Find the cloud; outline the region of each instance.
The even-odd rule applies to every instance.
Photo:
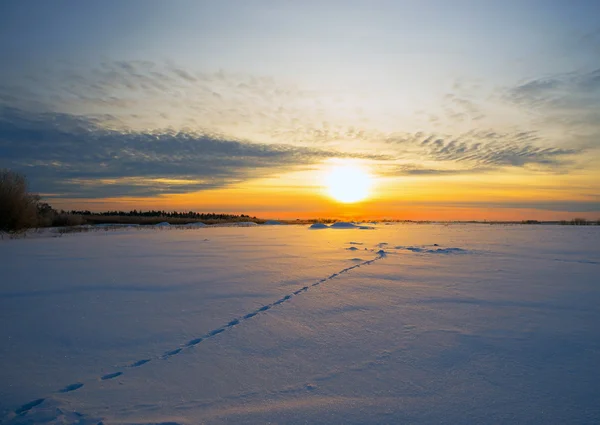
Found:
[[[496,208],[519,209],[530,209],[552,211],[578,213],[587,213],[600,212],[600,201],[571,201],[567,200],[563,201],[559,200],[557,201],[501,202],[453,202],[451,206],[473,208]],[[443,203],[439,203],[439,205],[443,205]]]
[[[441,173],[461,172],[495,168],[506,166],[518,167],[535,166],[552,166],[557,172],[570,164],[568,157],[581,151],[576,149],[564,149],[553,147],[544,147],[533,144],[539,140],[537,133],[532,131],[524,132],[503,133],[490,131],[470,131],[454,137],[446,135],[419,133],[390,137],[386,142],[392,145],[398,146],[406,152],[411,152],[418,155],[423,159],[459,165],[463,169],[453,170],[434,170],[429,174]],[[418,174],[419,170],[415,168],[414,173]]]
[[[237,138],[248,138],[270,142],[309,145],[346,142],[376,142],[382,134],[374,129],[368,130],[367,115],[360,107],[356,92],[300,87],[293,83],[255,75],[220,71],[212,72],[199,72],[169,63],[145,61],[113,61],[107,60],[94,66],[74,65],[70,67],[55,65],[47,71],[33,70],[30,74],[15,72],[9,76],[0,68],[0,105],[38,112],[51,111],[90,116],[111,115],[112,119],[102,125],[121,130],[130,129],[140,131],[170,127],[229,134]]]
[[[491,168],[454,168],[450,169],[446,168],[427,168],[417,164],[385,164],[385,163],[378,166],[378,174],[382,176],[449,176],[456,175],[477,174],[486,173],[492,170]]]
[[[478,121],[482,119],[486,116],[478,105],[474,101],[469,99],[463,94],[460,95],[451,93],[444,96],[444,100],[442,104],[445,116],[452,122],[461,122],[469,119],[473,121]]]
[[[532,80],[517,86],[509,91],[514,95],[514,100],[520,100],[518,99],[528,100],[545,96],[551,92],[555,92],[563,87],[564,85],[563,81],[555,78],[549,79],[540,79]]]
[[[20,169],[28,175],[36,191],[52,193],[65,197],[148,196],[164,193],[181,193],[221,187],[250,179],[270,176],[301,166],[318,163],[330,158],[355,158],[379,160],[390,160],[386,155],[351,153],[279,144],[262,144],[227,138],[212,134],[181,131],[124,131],[105,129],[99,124],[101,120],[56,113],[28,113],[17,108],[0,108],[0,166]]]
[[[554,127],[558,127],[565,133],[571,136],[575,134],[592,135],[597,139],[600,135],[600,68],[589,71],[559,74],[542,78],[532,79],[514,87],[505,88],[502,98],[511,104],[519,107],[526,113],[535,118],[535,122],[539,125]]]

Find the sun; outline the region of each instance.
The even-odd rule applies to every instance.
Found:
[[[353,203],[363,200],[369,196],[372,184],[372,178],[370,174],[358,165],[348,164],[346,165],[337,165],[333,166],[325,178],[325,182],[329,195],[336,200],[343,203]]]

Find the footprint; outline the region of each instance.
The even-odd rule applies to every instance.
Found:
[[[120,372],[115,372],[113,373],[112,373],[105,375],[101,377],[101,380],[110,380],[122,375],[124,373]]]
[[[178,348],[173,350],[172,350],[168,352],[163,355],[163,358],[167,358],[178,354],[182,351],[182,348]]]
[[[249,319],[257,315],[257,313],[255,312],[253,312],[248,314],[242,317],[245,319]]]
[[[236,325],[239,324],[239,320],[237,319],[235,319],[233,320],[226,325],[227,327],[231,327]]]
[[[84,384],[82,383],[76,383],[68,385],[60,390],[59,389],[59,393],[65,393],[74,391],[82,387],[83,387]]]
[[[40,398],[25,404],[15,410],[16,415],[21,415],[27,413],[28,411],[44,402],[45,400],[44,398]]]
[[[211,337],[221,333],[224,332],[225,329],[223,328],[219,328],[221,329],[217,329],[212,331],[207,335],[211,336]]]
[[[194,346],[198,344],[203,341],[203,338],[198,338],[191,340],[185,345],[189,347]]]
[[[137,361],[130,365],[130,367],[138,367],[143,365],[151,361],[151,359],[144,359]]]

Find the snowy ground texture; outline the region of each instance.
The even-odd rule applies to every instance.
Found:
[[[451,424],[600,424],[600,227],[378,224],[362,228],[310,229],[306,226],[273,226],[103,231],[51,237],[0,241],[0,422],[8,424],[140,424],[257,423],[361,424],[366,423]]]

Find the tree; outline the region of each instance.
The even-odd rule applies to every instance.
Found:
[[[29,228],[34,227],[38,224],[38,204],[40,199],[38,195],[29,193],[27,179],[23,174],[7,169],[0,169],[0,232],[16,232],[25,230]]]

